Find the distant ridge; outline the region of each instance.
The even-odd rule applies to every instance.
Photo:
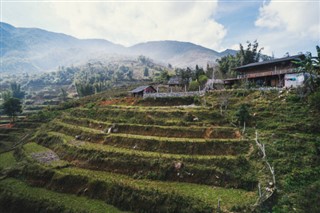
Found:
[[[4,22],[0,22],[0,31],[1,35],[0,48],[0,55],[2,63],[0,70],[1,73],[41,72],[56,70],[58,66],[65,66],[82,64],[92,59],[100,58],[109,55],[121,57],[136,57],[139,55],[144,55],[152,59],[157,62],[160,62],[166,65],[170,64],[175,67],[180,67],[182,68],[199,66],[204,67],[209,63],[215,63],[216,59],[228,54],[235,54],[235,50],[227,50],[220,53],[216,51],[189,42],[171,41],[151,41],[134,45],[128,48],[103,39],[80,39],[61,33],[56,33],[36,28],[17,28]]]

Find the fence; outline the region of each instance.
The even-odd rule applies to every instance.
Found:
[[[144,93],[143,98],[156,98],[173,97],[181,97],[196,96],[200,96],[205,94],[205,91],[195,91],[191,92],[178,92],[162,93]]]

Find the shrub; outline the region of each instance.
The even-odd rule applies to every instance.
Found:
[[[199,89],[199,85],[198,81],[193,81],[191,82],[190,82],[189,86],[189,90],[192,91],[197,91]]]
[[[309,96],[309,102],[312,107],[319,111],[320,111],[320,88],[319,90]]]

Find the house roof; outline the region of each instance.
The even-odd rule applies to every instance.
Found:
[[[134,93],[138,93],[143,91],[147,88],[152,86],[146,85],[148,86],[140,86],[129,92]]]
[[[270,60],[268,61],[264,61],[260,62],[252,63],[238,67],[237,66],[236,70],[240,70],[248,68],[256,67],[264,65],[275,64],[281,63],[284,62],[291,61],[303,58],[305,56],[302,54],[298,54],[300,55],[289,56],[291,57],[285,57],[277,59]]]
[[[170,78],[168,82],[169,85],[177,85],[182,84],[182,78],[178,76],[174,76]]]

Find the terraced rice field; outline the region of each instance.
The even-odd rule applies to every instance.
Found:
[[[108,106],[93,108],[75,108],[67,111],[61,116],[40,128],[31,143],[26,144],[22,147],[1,157],[10,159],[11,165],[0,160],[0,168],[13,167],[6,175],[10,177],[0,182],[1,196],[8,196],[7,201],[13,203],[23,202],[26,208],[46,209],[50,212],[57,211],[57,207],[62,212],[104,212],[118,212],[122,211],[143,212],[213,212],[217,211],[226,212],[238,212],[249,211],[257,198],[257,162],[250,160],[250,154],[253,150],[253,141],[244,138],[237,128],[229,126],[227,120],[217,111],[207,108],[156,107],[128,106]],[[38,193],[44,194],[38,199],[34,196]],[[11,213],[14,211],[5,207],[1,208]],[[10,195],[10,190],[14,190],[18,193]],[[22,202],[23,197],[28,197],[27,201]],[[11,166],[20,162],[21,166]]]

